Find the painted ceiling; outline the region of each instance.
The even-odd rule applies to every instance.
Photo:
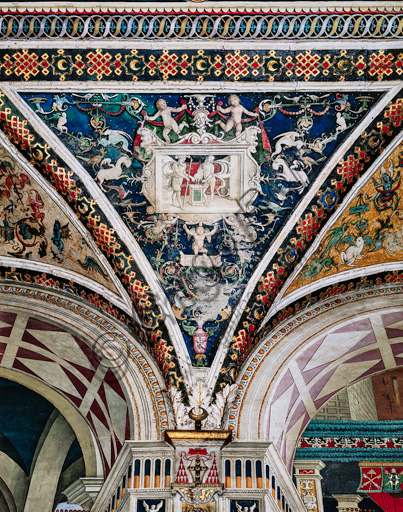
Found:
[[[0,246],[0,256],[19,258],[46,264],[61,265],[66,269],[91,277],[100,284],[116,292],[113,282],[108,276],[98,258],[74,224],[56,202],[39,185],[32,176],[21,168],[4,148],[0,148],[0,155],[2,174],[2,199],[3,217],[1,229],[3,242]]]
[[[210,365],[234,311],[250,278],[264,255],[301,200],[326,166],[330,156],[342,143],[380,97],[379,93],[339,93],[335,92],[212,94],[206,91],[189,94],[146,94],[78,93],[21,93],[22,97],[83,166],[124,222],[146,257],[166,294],[178,323],[193,365],[200,366]],[[334,197],[329,194],[327,204],[334,202]]]
[[[320,243],[315,252],[301,269],[298,275],[286,291],[286,296],[301,287],[316,281],[325,276],[329,277],[352,268],[366,269],[366,273],[373,273],[377,265],[385,266],[389,263],[401,261],[402,257],[402,216],[401,199],[402,195],[401,174],[403,160],[403,148],[400,143],[380,166],[376,168],[363,185],[351,195],[353,199],[335,216],[332,223],[325,235],[321,237]]]
[[[383,37],[399,37],[401,12],[386,14],[392,21],[379,24],[369,8],[365,14],[372,22],[345,25],[347,16],[325,21],[321,8],[313,34],[307,18],[297,18],[298,11],[276,16],[261,6],[254,12],[240,12],[223,28],[215,22],[215,14],[207,4],[187,12],[186,23],[179,25],[174,11],[161,18],[149,7],[137,8],[144,14],[143,23],[132,9],[122,22],[121,13],[110,10],[110,23],[94,22],[92,10],[77,13],[77,25],[67,23],[62,10],[56,24],[53,13],[45,11],[34,24],[26,12],[6,14],[0,24],[0,39],[32,37],[36,47],[0,48],[1,237],[2,278],[51,282],[55,275],[64,288],[120,320],[150,351],[163,372],[168,385],[190,390],[194,373],[209,375],[209,386],[217,390],[235,382],[243,362],[270,329],[271,321],[292,303],[329,284],[354,277],[383,272],[382,264],[398,265],[403,249],[400,195],[402,152],[399,136],[403,112],[403,98],[396,80],[402,76],[403,57],[398,47],[383,49],[326,46],[287,49],[278,42],[299,33],[302,40],[343,32],[350,42],[359,34],[371,38],[375,23]],[[243,50],[242,43],[252,29],[254,40],[276,39],[278,45],[267,51],[253,45]],[[158,38],[189,39],[189,48],[158,45]],[[217,50],[203,42],[203,38],[227,41]],[[79,40],[80,48],[67,44],[68,38]],[[59,46],[49,43],[57,31]],[[140,43],[129,48],[121,39]],[[102,45],[94,42],[102,33]],[[153,50],[145,40],[153,39]]]

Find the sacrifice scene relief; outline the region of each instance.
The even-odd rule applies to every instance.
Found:
[[[233,311],[251,275],[277,234],[328,160],[330,156],[379,98],[380,93],[301,92],[297,93],[187,94],[75,93],[22,93],[22,97],[70,150],[100,187],[127,225],[151,264],[172,305],[194,365],[205,366],[210,364]],[[332,206],[338,197],[328,197],[324,208]]]
[[[0,255],[34,261],[61,266],[67,270],[72,270],[92,279],[114,291],[116,290],[106,271],[86,241],[62,210],[35,181],[32,176],[19,166],[15,161],[4,149],[0,147]]]

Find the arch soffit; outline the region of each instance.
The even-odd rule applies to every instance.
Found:
[[[0,366],[0,376],[24,386],[41,395],[54,405],[60,412],[72,428],[79,442],[83,454],[87,476],[92,476],[103,477],[103,472],[102,461],[99,448],[87,422],[70,402],[58,392],[37,379],[21,372],[6,368]]]
[[[130,437],[134,439],[157,439],[160,435],[160,428],[168,427],[168,420],[163,393],[164,389],[164,382],[159,369],[150,355],[124,327],[121,323],[67,294],[35,286],[0,282],[0,310],[29,315],[57,326],[84,341],[113,369],[123,387],[130,413],[132,427]]]
[[[388,284],[355,293],[347,293],[319,302],[302,312],[297,313],[280,324],[256,348],[249,358],[238,379],[239,391],[228,419],[228,426],[239,439],[266,440],[277,442],[277,449],[283,448],[278,438],[281,433],[269,432],[270,408],[279,396],[283,399],[282,407],[287,409],[287,401],[285,393],[290,386],[282,394],[281,386],[285,386],[285,376],[296,373],[303,379],[294,384],[296,388],[292,398],[294,402],[288,409],[282,425],[282,433],[286,428],[286,421],[295,420],[296,394],[301,397],[307,396],[309,403],[306,417],[301,420],[304,425],[301,430],[323,404],[341,388],[367,375],[398,366],[403,363],[399,356],[398,349],[391,350],[391,344],[396,345],[400,338],[388,339],[386,329],[398,322],[396,314],[403,318],[403,286],[398,284]],[[321,395],[336,366],[358,355],[362,355],[365,351],[367,367],[359,375],[358,359],[356,363],[357,372],[351,372],[344,375],[344,383],[326,395]],[[323,369],[310,381],[301,377],[304,369],[308,367],[315,375],[315,366],[311,363],[313,354],[319,365],[325,365],[328,376],[326,381]],[[340,353],[329,351],[330,344],[319,343],[335,331],[339,333],[333,340],[335,347],[340,349]],[[315,384],[321,378],[325,379],[317,394],[317,404],[309,394],[310,384]],[[368,345],[356,348],[357,344],[364,342],[359,336],[352,336],[353,329],[361,329],[368,339]],[[378,351],[372,360],[368,354],[370,350]],[[375,340],[371,338],[369,331],[371,326]],[[381,320],[386,316],[386,322],[391,321],[390,326]],[[350,336],[342,336],[343,332],[350,333]],[[370,323],[367,330],[365,322]],[[289,453],[286,458],[290,460]]]
[[[1,470],[0,475],[0,491],[3,495],[9,507],[9,512],[22,512],[23,508],[26,489],[28,478],[18,464],[5,453],[0,451],[0,466]]]

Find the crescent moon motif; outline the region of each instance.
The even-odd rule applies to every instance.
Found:
[[[208,65],[206,61],[202,59],[201,59],[196,62],[196,69],[199,71],[205,71],[207,69]],[[204,68],[203,65],[203,64],[205,64]]]
[[[64,70],[68,69],[67,61],[64,59],[62,59],[57,62],[57,68],[62,71],[66,71]],[[65,68],[64,66],[63,68],[63,64],[66,64]]]
[[[340,60],[337,66],[338,67],[340,71],[344,72],[348,70],[349,66],[349,64],[347,60],[342,60],[341,62]]]
[[[39,161],[43,160],[43,158],[44,156],[42,151],[38,149],[36,149],[33,155],[35,159]]]
[[[269,71],[274,72],[278,70],[279,68],[279,64],[278,62],[274,60],[270,60],[267,64],[267,67]]]
[[[135,65],[138,63],[139,63],[139,61],[135,59],[131,61],[130,62],[129,66],[131,70],[136,71],[138,71],[140,68]]]

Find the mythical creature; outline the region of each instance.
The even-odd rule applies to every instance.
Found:
[[[395,175],[394,170],[394,165],[391,160],[387,171],[382,164],[380,172],[380,179],[379,183],[373,176],[372,180],[376,190],[376,194],[372,198],[374,205],[378,212],[386,210],[390,208],[394,210],[398,207],[399,199],[396,189],[398,188],[400,181],[400,170]]]
[[[122,149],[127,152],[130,152],[129,145],[129,140],[132,141],[132,137],[125,132],[120,130],[107,129],[102,132],[103,137],[99,140],[98,144],[100,144],[105,147],[111,145],[115,146],[122,143]]]
[[[100,165],[100,169],[97,174],[96,179],[99,183],[102,189],[104,181],[117,180],[124,176],[124,173],[122,167],[124,166],[127,168],[131,167],[132,161],[127,155],[122,155],[117,161],[114,165],[111,165],[111,159],[109,158],[103,159]]]

